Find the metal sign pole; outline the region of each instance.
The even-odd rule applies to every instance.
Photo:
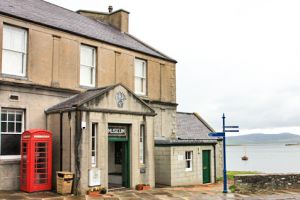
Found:
[[[226,163],[226,141],[225,137],[226,139],[225,135],[226,137],[225,132],[225,116],[224,112],[222,117],[223,125],[223,131],[224,135],[223,140],[223,160],[224,158],[223,163],[223,193],[227,193],[227,178]]]

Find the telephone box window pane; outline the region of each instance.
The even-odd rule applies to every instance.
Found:
[[[1,137],[1,155],[20,155],[20,145],[21,135],[19,134],[2,134]]]

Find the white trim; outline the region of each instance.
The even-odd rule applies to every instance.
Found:
[[[95,47],[90,46],[82,44],[81,43],[80,50],[80,67],[79,72],[80,74],[79,77],[80,86],[95,87],[96,83],[96,61],[97,51]],[[87,65],[81,63],[82,60],[81,55],[82,48],[92,49],[92,64],[91,66]],[[88,70],[90,70],[92,74],[91,77],[88,77],[92,80],[90,80],[91,84],[87,83],[82,83],[81,76],[83,75],[80,73],[82,66],[83,67],[87,68],[91,68]]]
[[[3,27],[3,33],[2,31],[3,37],[4,38],[2,39],[5,40],[5,35],[4,35],[6,31],[5,30],[17,31],[21,32],[20,31],[24,34],[24,40],[23,42],[24,48],[23,50],[19,50],[7,48],[4,47],[4,42],[4,40],[2,45],[2,73],[4,74],[18,76],[22,77],[26,77],[27,65],[27,55],[28,55],[27,51],[28,47],[27,48],[28,42],[28,30],[23,28],[18,27],[6,24],[4,24]],[[8,52],[16,54],[21,54],[22,58],[22,72],[20,73],[17,72],[17,73],[9,71],[9,68],[13,68],[15,66],[4,66],[4,52]],[[6,72],[5,70],[6,68]]]
[[[93,167],[97,167],[97,159],[98,161],[97,157],[98,155],[97,148],[98,142],[97,144],[98,136],[98,123],[92,123],[91,141],[91,166]],[[93,137],[94,139],[94,144],[95,142],[94,146],[94,150],[93,147]],[[93,157],[92,154],[94,151],[95,155]],[[93,134],[93,130],[94,132],[94,137]]]
[[[193,151],[185,151],[185,171],[192,171],[193,167]],[[188,169],[187,166],[187,162],[190,162],[190,166]],[[187,154],[190,154],[190,158],[187,158]]]
[[[21,159],[21,155],[1,155],[0,158],[0,160],[12,160]]]

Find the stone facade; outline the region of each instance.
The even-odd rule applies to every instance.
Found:
[[[133,188],[139,183],[150,184],[151,188],[155,186],[154,167],[154,125],[153,120],[154,116],[147,116],[150,108],[146,106],[131,93],[121,86],[117,86],[100,97],[91,100],[82,106],[90,111],[80,111],[80,122],[76,121],[76,111],[70,111],[66,112],[62,110],[62,122],[60,123],[60,114],[50,112],[47,116],[47,129],[53,132],[53,146],[55,158],[53,169],[53,173],[60,170],[60,154],[59,150],[60,142],[60,130],[62,130],[63,144],[62,163],[62,170],[77,172],[76,177],[79,178],[77,187],[78,193],[84,194],[89,188],[89,170],[95,168],[100,169],[101,185],[108,188],[109,160],[112,160],[113,158],[108,157],[109,145],[108,147],[109,137],[107,132],[109,124],[123,124],[129,126],[130,162],[129,166],[130,180],[130,187]],[[97,161],[96,167],[91,165],[91,135],[93,122],[98,124]],[[139,157],[139,136],[141,123],[146,126],[145,160],[145,164],[140,164]],[[117,92],[121,92],[127,97],[122,108],[118,108],[116,104],[115,97]],[[77,145],[76,143],[77,138],[76,133],[76,126],[81,126],[82,122],[86,123],[86,128],[80,127],[80,139]],[[117,112],[128,112],[128,114],[122,114]],[[78,156],[76,159],[76,149],[78,149]],[[79,158],[79,164],[75,162]],[[79,171],[76,171],[76,167],[79,167]],[[111,111],[105,112],[106,109]],[[102,109],[105,111],[98,111]],[[138,114],[131,114],[129,112]],[[62,124],[61,128],[59,124]],[[155,112],[150,110],[150,112]]]
[[[6,84],[2,83],[0,86],[0,112],[2,108],[11,108],[20,109],[25,111],[25,119],[32,119],[30,120],[25,120],[24,126],[28,129],[38,128],[42,129],[46,129],[46,117],[44,113],[45,109],[51,106],[60,102],[68,97],[74,93],[66,91],[48,91],[32,87],[28,87],[24,86],[20,87],[12,86],[10,84]],[[0,190],[19,190],[19,166],[20,158],[9,158],[9,159],[4,156],[0,156]],[[11,100],[10,97],[12,95],[18,96],[18,100]]]
[[[203,184],[203,180],[202,153],[203,150],[210,150],[210,180],[213,184],[215,181],[215,168],[214,149],[213,145],[198,145],[192,146],[190,145],[180,146],[158,147],[157,145],[155,148],[155,157],[156,183],[158,184],[174,186],[190,185],[199,184]],[[192,167],[191,171],[186,170],[185,152],[189,151],[193,152]]]
[[[291,189],[300,189],[300,174],[253,174],[251,175],[238,175],[234,177],[234,184],[236,188],[235,191],[241,193],[249,193],[262,192],[278,190]]]
[[[82,36],[77,34],[64,31],[58,28],[42,25],[28,20],[6,15],[2,13],[0,16],[0,46],[3,46],[3,25],[6,24],[26,29],[28,32],[26,74],[24,77],[9,75],[2,73],[2,51],[0,51],[0,108],[6,108],[23,109],[25,112],[25,122],[24,129],[28,129],[39,128],[44,129],[48,128],[54,132],[54,149],[59,148],[58,143],[60,139],[59,114],[53,114],[46,119],[45,110],[71,96],[89,89],[80,85],[80,45],[82,44],[91,46],[96,48],[96,79],[95,88],[121,83],[134,92],[134,60],[137,58],[145,60],[147,64],[147,94],[140,97],[158,110],[167,111],[163,116],[154,122],[147,120],[149,130],[150,134],[148,139],[149,145],[153,145],[152,137],[152,131],[158,127],[169,135],[174,131],[174,124],[169,125],[170,118],[174,122],[174,116],[173,114],[176,110],[176,62],[131,49],[122,47],[98,40]],[[14,190],[18,189],[19,168],[19,158],[13,160],[0,156],[0,190]],[[153,159],[153,154],[149,149],[148,153],[149,161],[148,161],[146,173],[140,174],[133,173],[131,186],[141,182],[150,183],[153,187],[154,183],[154,162],[149,160]],[[74,128],[75,113],[71,113],[70,117],[65,113],[62,115],[65,126],[63,131],[70,134],[63,134],[63,140],[67,142],[64,147],[76,145],[70,138],[74,133],[70,133],[69,129]],[[120,25],[121,32],[127,32],[128,28],[128,13],[122,11],[117,13],[112,13],[117,17],[111,20],[116,26]],[[74,159],[71,154],[72,158],[64,159],[63,169],[69,170],[73,170]],[[131,126],[136,128],[137,124],[141,117],[132,117],[124,115],[125,121],[130,122]],[[124,120],[120,115],[99,115],[99,123],[104,123],[103,118]],[[54,152],[53,157],[53,167],[58,169],[60,156],[58,152]],[[139,172],[136,159],[132,164],[135,172]],[[12,94],[19,97],[19,101],[9,100]],[[69,150],[63,149],[63,156],[70,154]],[[96,116],[92,114],[86,114],[88,118]],[[104,184],[107,178],[103,173]],[[101,131],[105,131],[105,126],[102,126]],[[108,157],[101,157],[103,162]],[[108,167],[101,166],[104,171]],[[136,152],[133,146],[132,153]],[[83,173],[86,174],[86,169],[83,169]],[[84,136],[84,142],[88,141]],[[159,121],[159,126],[155,123]],[[135,130],[133,134],[138,134]],[[104,148],[103,144],[100,148]],[[10,173],[6,173],[9,169]]]

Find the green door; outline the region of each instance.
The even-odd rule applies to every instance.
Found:
[[[203,170],[202,168],[203,178],[203,183],[210,183],[211,181],[211,170],[210,166],[211,166],[210,156],[211,158],[210,154],[210,150],[203,150],[202,153],[202,166]]]

